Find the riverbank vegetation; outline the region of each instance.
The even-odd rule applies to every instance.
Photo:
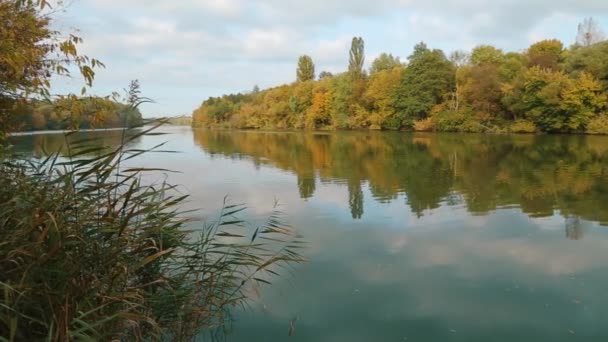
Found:
[[[143,125],[143,119],[140,110],[129,105],[104,97],[64,97],[50,101],[42,101],[38,100],[18,101],[13,102],[11,110],[12,114],[8,123],[12,132],[48,130],[121,128],[139,127]]]
[[[518,133],[553,132],[608,134],[608,43],[594,19],[588,19],[580,25],[576,44],[568,48],[559,40],[546,40],[538,42],[521,52],[506,52],[491,45],[481,45],[469,52],[457,51],[448,55],[443,51],[419,42],[405,62],[390,54],[382,54],[373,61],[368,71],[363,68],[365,56],[363,38],[353,38],[347,71],[336,75],[323,71],[315,78],[315,66],[310,56],[302,56],[298,62],[296,82],[260,91],[209,98],[193,113],[195,127],[219,127],[281,129],[357,129],[468,132],[514,132]]]
[[[71,132],[62,137],[64,147],[40,159],[15,154],[5,137],[25,118],[16,108],[32,114],[30,125],[40,128],[64,124],[71,130],[98,123],[136,126],[140,117],[137,108],[143,102],[137,82],[131,83],[124,105],[113,101],[113,96],[105,98],[83,97],[95,76],[93,69],[103,65],[98,61],[79,54],[76,47],[82,40],[72,34],[64,41],[59,32],[51,31],[52,13],[45,0],[0,0],[0,124],[0,341],[192,341],[203,331],[220,327],[227,321],[227,312],[237,306],[244,306],[259,290],[259,286],[270,282],[290,265],[303,260],[299,253],[302,242],[292,229],[282,221],[280,212],[275,208],[264,224],[252,228],[239,219],[245,206],[225,203],[217,219],[202,223],[191,220],[195,213],[182,210],[187,197],[163,181],[154,181],[156,174],[171,171],[137,167],[137,157],[147,152],[161,152],[162,144],[148,150],[132,147],[133,142],[147,135],[160,135],[155,130],[161,122],[148,129],[131,129],[120,132],[120,144],[109,144],[91,135],[83,137]],[[77,68],[87,84],[80,95],[51,95],[51,77],[68,76],[73,68]]]
[[[222,326],[229,309],[246,303],[260,285],[267,284],[287,265],[303,260],[297,252],[302,242],[281,219],[280,212],[274,210],[265,224],[251,230],[238,217],[245,207],[226,203],[217,221],[200,224],[187,219],[191,214],[181,210],[186,197],[165,183],[146,183],[142,181],[145,170],[128,166],[128,160],[146,151],[124,148],[132,140],[154,132],[150,130],[125,133],[124,143],[117,148],[91,147],[91,138],[70,142],[71,158],[60,158],[56,154],[40,161],[8,159],[0,167],[0,282],[0,339],[7,341],[30,341],[117,340],[140,341],[156,340],[191,341],[204,330]]]

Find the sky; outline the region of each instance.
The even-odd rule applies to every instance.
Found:
[[[131,80],[139,79],[143,94],[156,102],[141,107],[145,117],[189,114],[210,96],[251,91],[255,85],[265,88],[295,81],[297,58],[305,53],[313,58],[317,71],[341,72],[347,68],[349,47],[353,36],[361,36],[365,40],[367,66],[382,52],[392,53],[405,61],[416,43],[423,41],[432,48],[439,48],[448,53],[455,50],[469,50],[480,44],[490,44],[508,51],[521,51],[537,40],[558,38],[568,46],[574,42],[578,23],[592,16],[608,34],[608,0],[297,0],[70,0],[64,12],[56,15],[54,24],[62,33],[76,30],[84,40],[79,51],[106,63],[106,68],[98,71],[94,87],[88,93],[103,95],[126,88]],[[77,79],[55,81],[57,90],[79,92],[83,82]]]

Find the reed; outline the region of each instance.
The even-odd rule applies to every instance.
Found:
[[[222,326],[229,310],[238,306],[245,306],[258,285],[268,284],[292,265],[304,261],[300,251],[304,242],[282,219],[282,213],[276,208],[261,227],[249,228],[241,219],[245,206],[225,202],[217,220],[205,223],[191,221],[191,213],[181,209],[187,197],[165,182],[149,184],[142,175],[159,170],[129,167],[130,160],[142,154],[162,149],[162,144],[150,150],[132,149],[130,142],[144,135],[156,135],[157,124],[144,130],[125,130],[120,147],[95,146],[94,139],[75,139],[70,133],[66,137],[70,157],[55,155],[36,160],[5,155],[0,166],[0,341],[145,341],[143,340],[191,341],[204,330]]]

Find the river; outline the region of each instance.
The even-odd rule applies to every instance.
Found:
[[[247,311],[235,311],[230,341],[608,341],[608,137],[586,136],[510,136],[360,132],[278,132],[193,130],[186,127],[161,128],[168,135],[143,137],[132,143],[136,148],[148,148],[166,140],[166,149],[180,152],[148,154],[137,161],[142,166],[167,168],[180,172],[162,175],[191,195],[187,207],[201,209],[200,216],[212,217],[226,196],[249,207],[246,216],[253,224],[269,213],[276,199],[287,219],[307,241],[306,255],[310,261],[277,279],[271,287],[264,288]],[[16,151],[41,155],[49,151],[65,151],[63,135],[39,135],[11,137]],[[96,132],[108,144],[118,144],[120,132]]]

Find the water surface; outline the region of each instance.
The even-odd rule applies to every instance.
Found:
[[[201,208],[206,215],[213,215],[225,195],[250,207],[248,216],[253,222],[264,217],[278,198],[289,220],[307,240],[309,263],[297,268],[293,275],[277,280],[273,287],[264,289],[249,311],[235,313],[234,330],[226,339],[232,341],[608,341],[608,170],[608,137],[580,136],[501,136],[356,132],[332,133],[212,131],[170,127],[162,129],[169,135],[144,137],[134,142],[137,147],[150,147],[167,140],[167,149],[179,150],[179,154],[150,154],[138,161],[143,166],[163,167],[182,172],[165,176],[193,196],[187,206]],[[18,151],[38,154],[63,148],[62,135],[38,135],[12,138]],[[100,132],[107,144],[117,144],[121,136],[116,132]]]

